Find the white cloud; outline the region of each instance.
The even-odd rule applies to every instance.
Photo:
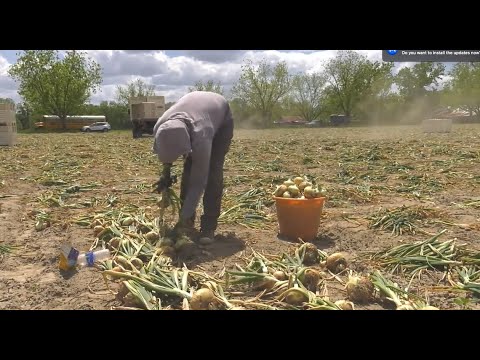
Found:
[[[154,85],[157,93],[166,97],[166,102],[175,101],[188,91],[188,87],[193,85],[198,80],[210,80],[220,81],[224,87],[228,91],[239,77],[243,61],[247,59],[257,61],[264,59],[271,63],[285,61],[292,73],[299,72],[314,72],[321,71],[325,62],[335,56],[339,50],[324,50],[320,51],[310,50],[301,51],[283,50],[185,50],[179,51],[157,50],[88,50],[87,53],[101,65],[103,70],[103,84],[100,92],[91,97],[91,101],[95,103],[105,100],[114,100],[116,85],[124,85],[136,78],[140,78],[146,82]],[[13,97],[17,102],[19,98],[15,90],[17,85],[7,75],[9,64],[0,51],[0,97]],[[381,61],[381,50],[359,50],[359,52],[367,56],[370,60]],[[411,63],[401,63],[395,65],[395,74],[401,67],[414,65]]]
[[[222,63],[230,61],[237,61],[241,59],[243,55],[248,51],[244,50],[187,50],[185,51],[180,51],[180,53],[188,57],[191,57],[197,60],[209,62],[214,63]]]
[[[8,75],[8,69],[10,65],[6,58],[0,55],[0,98],[10,98],[18,102],[20,99],[17,92],[17,85]]]
[[[111,51],[88,51],[89,55],[97,61],[102,67],[103,71],[103,75],[106,79],[111,76],[125,75],[140,76],[150,76],[154,74],[163,73],[167,70],[165,59],[161,59],[154,53],[129,53],[122,51]]]
[[[10,66],[9,61],[8,63],[7,59],[0,55],[0,77],[3,76],[7,76],[8,67]]]

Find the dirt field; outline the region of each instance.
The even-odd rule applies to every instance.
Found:
[[[427,239],[445,229],[441,241],[453,240],[473,251],[480,250],[480,125],[455,125],[451,134],[423,134],[420,127],[411,126],[378,128],[290,129],[262,131],[238,130],[225,165],[225,182],[224,211],[237,204],[239,195],[256,188],[262,204],[260,220],[233,211],[223,216],[216,243],[206,248],[190,243],[173,257],[174,264],[214,275],[237,264],[244,264],[242,257],[252,250],[274,255],[289,251],[297,245],[278,238],[274,204],[269,199],[277,184],[297,174],[310,176],[328,190],[318,238],[313,244],[328,254],[339,251],[348,252],[349,268],[361,273],[371,271],[374,266],[367,253]],[[105,134],[20,134],[17,147],[0,147],[0,245],[13,246],[12,252],[0,254],[0,309],[112,309],[124,305],[117,293],[119,281],[110,281],[108,290],[99,268],[83,268],[73,272],[63,272],[58,269],[60,245],[67,241],[83,252],[100,244],[90,224],[93,215],[119,209],[152,217],[158,216],[158,195],[152,193],[151,186],[158,178],[159,164],[151,152],[152,138],[132,139],[130,133],[113,131]],[[413,280],[409,290],[441,309],[479,308],[471,292],[457,289],[447,282],[444,271],[426,271]],[[392,234],[392,230],[373,227],[373,217],[380,209],[396,209],[403,205],[430,210],[423,219],[411,221],[413,232],[404,229],[401,235]],[[345,299],[345,273],[329,282],[327,293],[332,300]],[[384,302],[373,300],[365,305],[355,304],[356,309],[388,309]],[[411,278],[384,271],[385,276],[397,282],[403,289]]]

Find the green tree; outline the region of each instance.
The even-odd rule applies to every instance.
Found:
[[[350,51],[340,51],[337,56],[326,63],[324,71],[327,81],[326,93],[330,107],[333,106],[348,116],[352,115],[356,107],[367,100],[387,92],[391,84],[391,72],[393,67],[393,63],[381,63],[377,61],[373,62],[357,52],[348,50]]]
[[[445,91],[449,104],[463,109],[469,111],[470,116],[473,116],[473,114],[480,115],[480,63],[456,63],[449,74],[452,78],[447,85]]]
[[[49,114],[58,116],[61,120],[64,130],[66,127],[66,117],[75,113],[99,88],[102,81],[100,65],[93,60],[88,58],[85,53],[77,51],[67,51],[63,57],[57,50],[27,50],[18,54],[18,61],[10,67],[8,73],[19,85],[19,93],[27,103],[37,110]]]
[[[438,85],[438,80],[445,74],[445,66],[441,63],[426,62],[416,63],[413,67],[405,67],[400,70],[395,78],[395,82],[399,89],[400,94],[405,100],[407,102],[423,97],[428,94],[429,90],[427,88],[433,85]]]
[[[137,78],[136,80],[130,81],[126,86],[117,85],[115,98],[117,102],[123,105],[128,106],[129,100],[132,97],[155,96],[155,85],[148,84],[141,79]]]
[[[222,95],[224,94],[224,90],[220,82],[214,82],[213,80],[209,80],[204,82],[202,80],[198,80],[194,85],[193,87],[189,87],[189,92],[198,91],[205,91],[214,92],[219,94]]]
[[[16,105],[16,118],[18,122],[20,122],[22,130],[30,128],[31,124],[33,111],[31,107],[25,102],[23,102]]]
[[[435,88],[445,71],[445,66],[441,63],[423,62],[415,64],[413,67],[404,67],[398,73],[395,78],[395,82],[398,87],[401,98],[402,99],[404,116],[402,121],[411,122],[416,122],[426,117],[432,116],[432,111],[438,106],[441,99],[440,94]]]
[[[108,102],[104,101],[100,103],[99,107],[102,114],[106,116],[107,120],[111,123],[112,127],[122,129],[132,128],[131,127],[132,124],[129,117],[126,106],[112,101]]]
[[[274,66],[269,65],[266,60],[262,60],[256,67],[251,61],[247,61],[242,67],[242,71],[239,79],[232,89],[232,97],[236,97],[242,100],[246,104],[260,114],[263,127],[271,126],[273,111],[275,107],[290,90],[291,80],[288,72],[288,68],[285,62],[278,63]]]
[[[14,100],[13,100],[10,98],[0,98],[0,103],[8,103],[15,104]]]
[[[314,73],[312,74],[299,74],[294,77],[292,83],[292,90],[293,101],[289,101],[296,108],[298,112],[304,119],[309,121],[318,119],[322,111],[323,90],[327,80],[325,74],[321,73]]]
[[[113,101],[102,101],[99,105],[93,104],[86,104],[82,111],[82,115],[104,115],[107,121],[111,124],[112,128],[117,129],[122,129],[131,128],[131,123],[128,114],[127,110],[127,106],[117,103]]]

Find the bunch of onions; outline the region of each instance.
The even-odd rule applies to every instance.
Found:
[[[295,178],[284,181],[285,182],[277,187],[273,194],[276,197],[290,198],[309,199],[324,197],[326,194],[326,189],[320,187],[313,186],[313,184],[303,177],[295,177]]]

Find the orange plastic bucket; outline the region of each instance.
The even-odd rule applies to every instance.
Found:
[[[276,204],[276,208],[280,235],[282,235],[290,239],[296,241],[299,237],[304,241],[312,241],[317,235],[321,216],[325,200],[325,197],[310,199],[304,199],[288,198],[274,197]]]

